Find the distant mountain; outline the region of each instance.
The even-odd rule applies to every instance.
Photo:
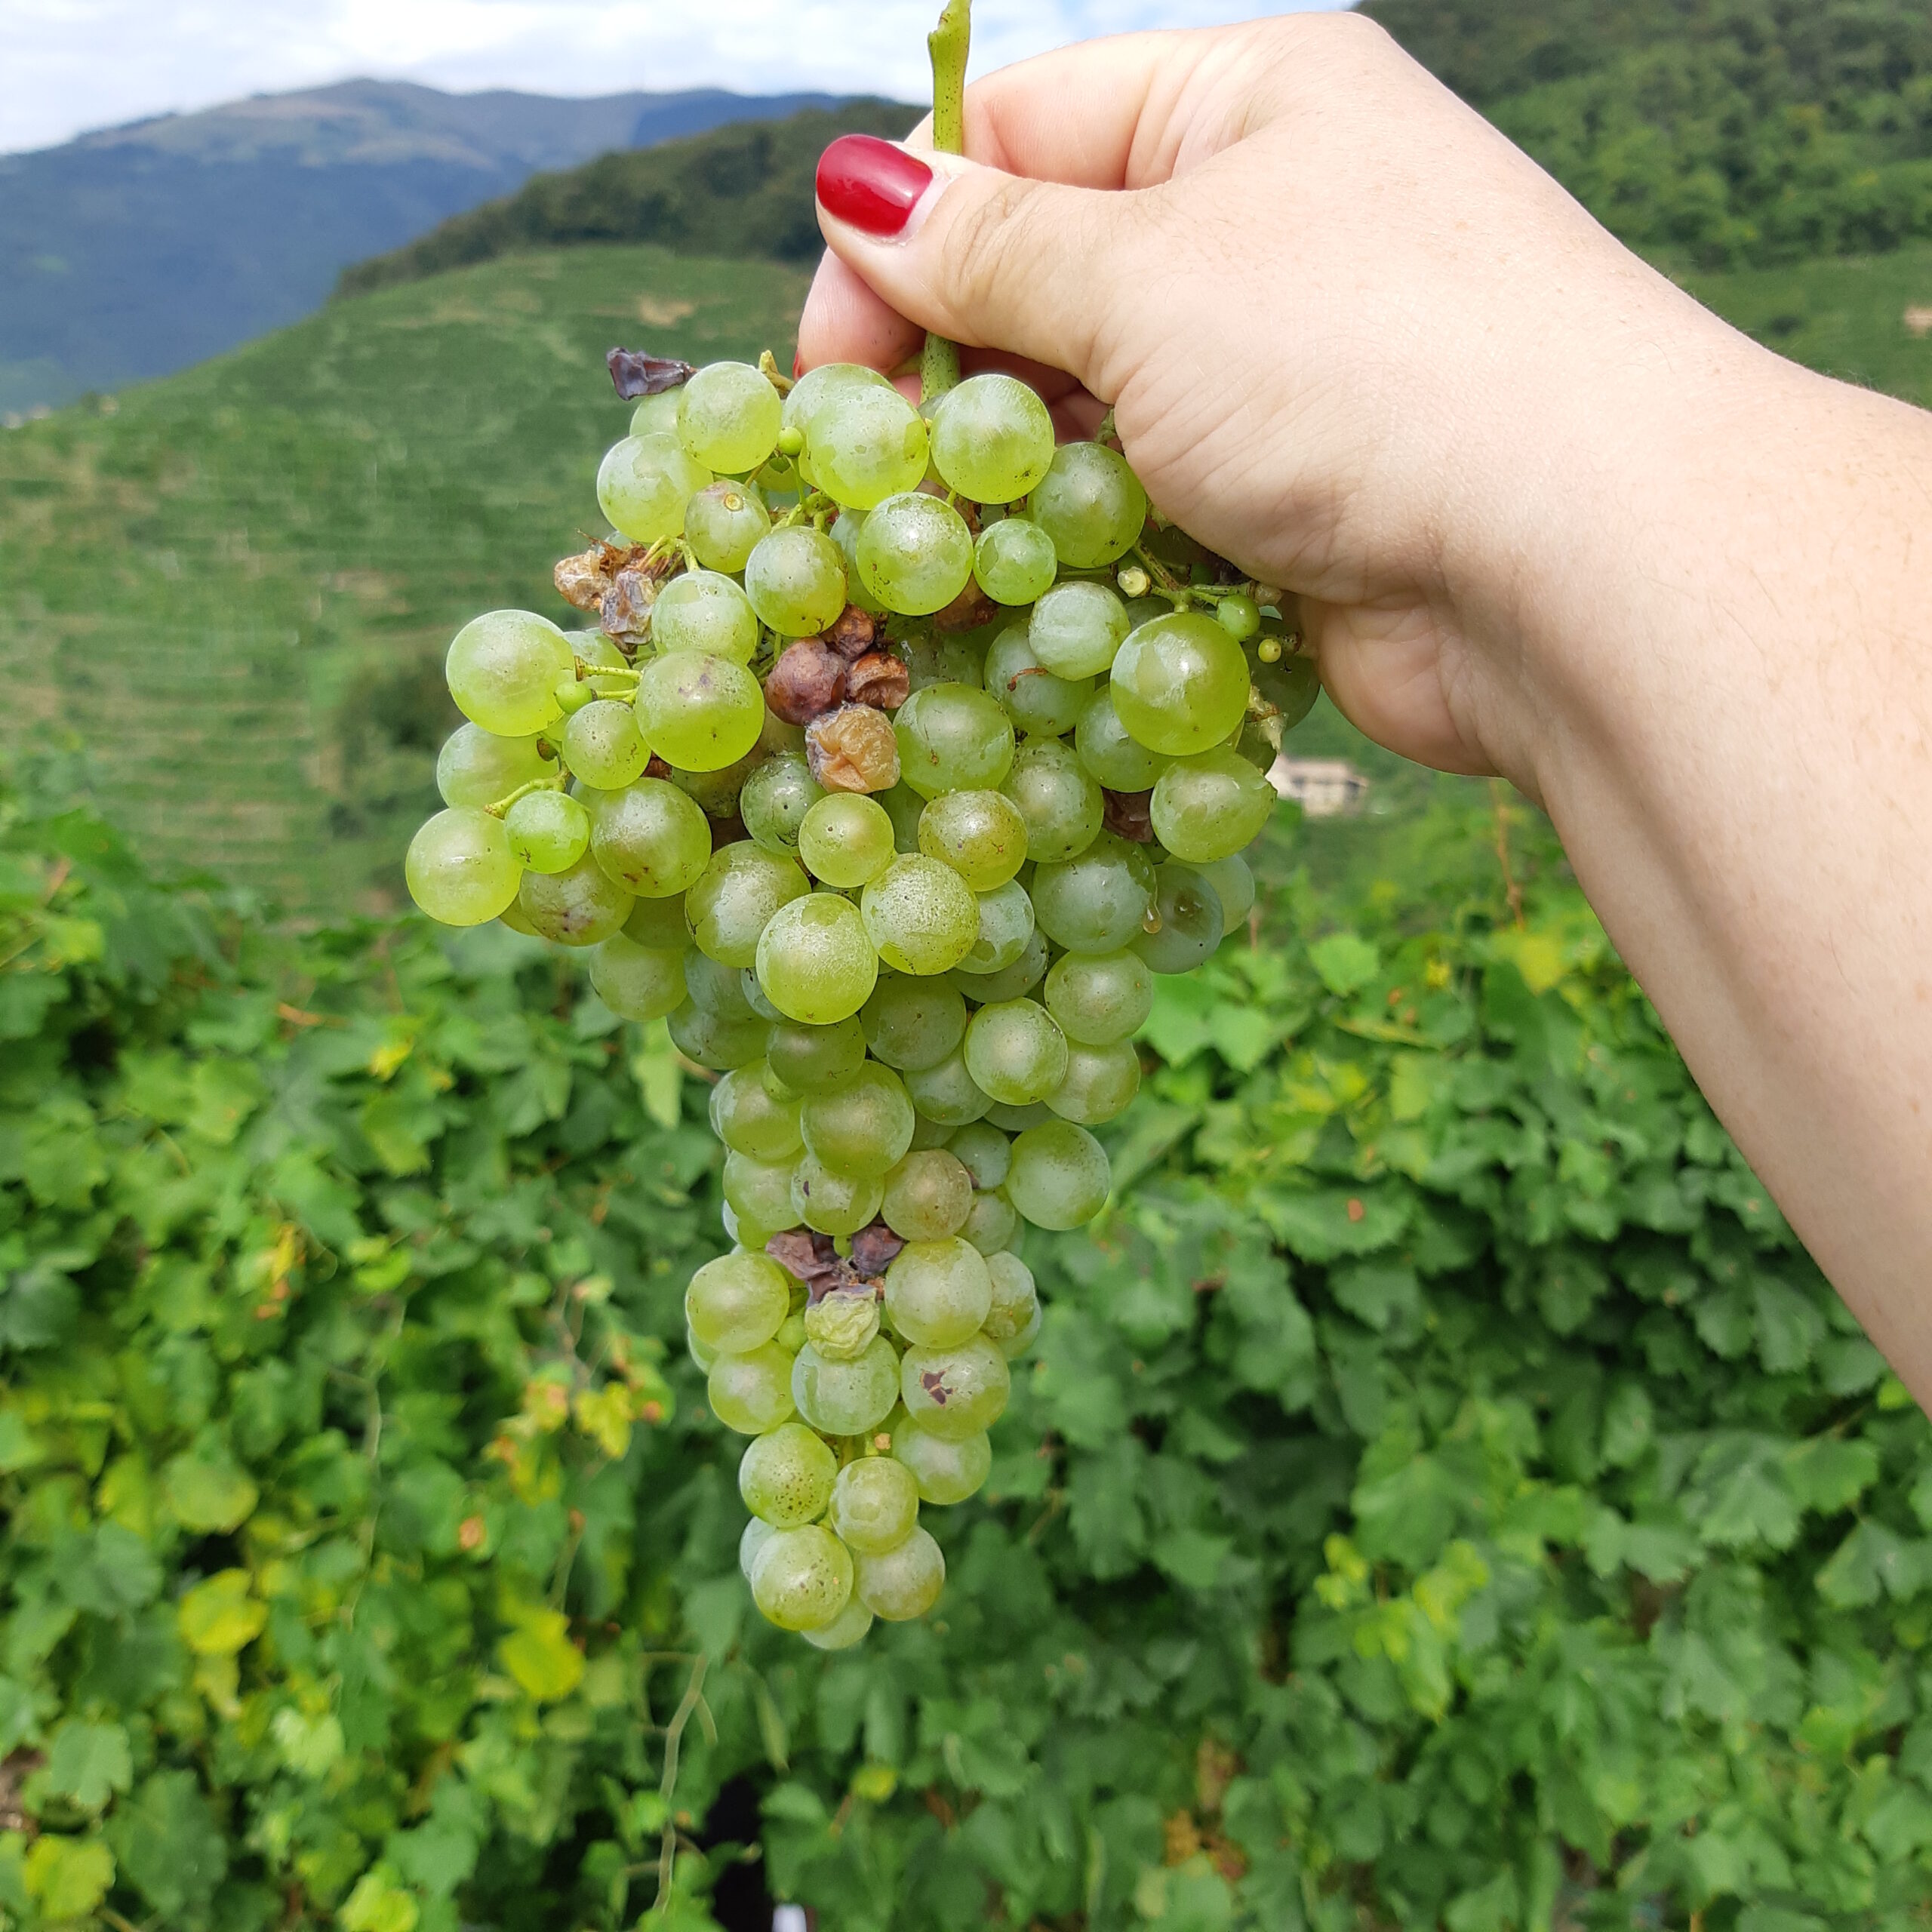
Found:
[[[356,80],[314,91],[264,97],[86,135],[58,148],[0,157],[0,413],[14,414],[174,371],[301,317],[321,303],[345,266],[395,246],[454,214],[512,190],[539,171],[566,168],[606,151],[643,147],[735,122],[763,120],[832,102],[823,94],[746,97],[716,90],[572,100],[500,91],[457,96],[410,85]]]

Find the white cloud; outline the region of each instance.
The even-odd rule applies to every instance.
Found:
[[[916,100],[928,91],[923,38],[937,11],[937,0],[7,0],[0,8],[0,152],[52,145],[78,132],[165,112],[367,74],[463,90],[502,86],[571,95],[718,85],[750,93],[801,91],[872,91]],[[980,0],[975,9],[975,72],[1102,32],[1204,24],[1297,8],[1292,0]],[[1344,5],[1344,0],[1299,0],[1301,6]]]

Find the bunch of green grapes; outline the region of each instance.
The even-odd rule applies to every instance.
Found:
[[[859,1641],[875,1619],[921,1616],[939,1597],[945,1565],[919,1509],[963,1501],[985,1482],[1011,1371],[1041,1321],[1023,1229],[1076,1229],[1102,1211],[1111,1182],[1098,1128],[1133,1101],[1155,974],[1189,971],[1249,916],[1256,888],[1243,857],[1275,802],[1266,771],[1317,691],[1270,589],[1248,583],[1160,520],[1124,457],[1105,440],[1058,444],[1044,402],[1011,375],[977,374],[916,407],[873,370],[835,364],[786,383],[769,360],[685,369],[644,400],[597,476],[611,539],[557,566],[558,589],[596,623],[571,632],[528,611],[493,611],[460,631],[447,660],[450,691],[466,718],[438,760],[444,809],[417,833],[405,869],[421,909],[454,926],[492,921],[588,952],[592,987],[624,1019],[665,1021],[680,1053],[712,1072],[731,1254],[698,1270],[686,1297],[689,1346],[718,1420],[744,1435],[743,1566],[761,1611],[824,1648]]]

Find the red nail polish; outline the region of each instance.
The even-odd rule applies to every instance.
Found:
[[[873,237],[884,238],[900,232],[913,208],[933,178],[932,170],[914,155],[889,142],[862,134],[850,134],[835,140],[822,155],[816,175],[818,203],[830,214]]]

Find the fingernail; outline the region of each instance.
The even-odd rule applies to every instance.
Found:
[[[891,143],[866,135],[852,134],[838,138],[822,154],[817,174],[817,199],[829,214],[877,239],[898,235],[933,178],[933,171],[915,155]]]

